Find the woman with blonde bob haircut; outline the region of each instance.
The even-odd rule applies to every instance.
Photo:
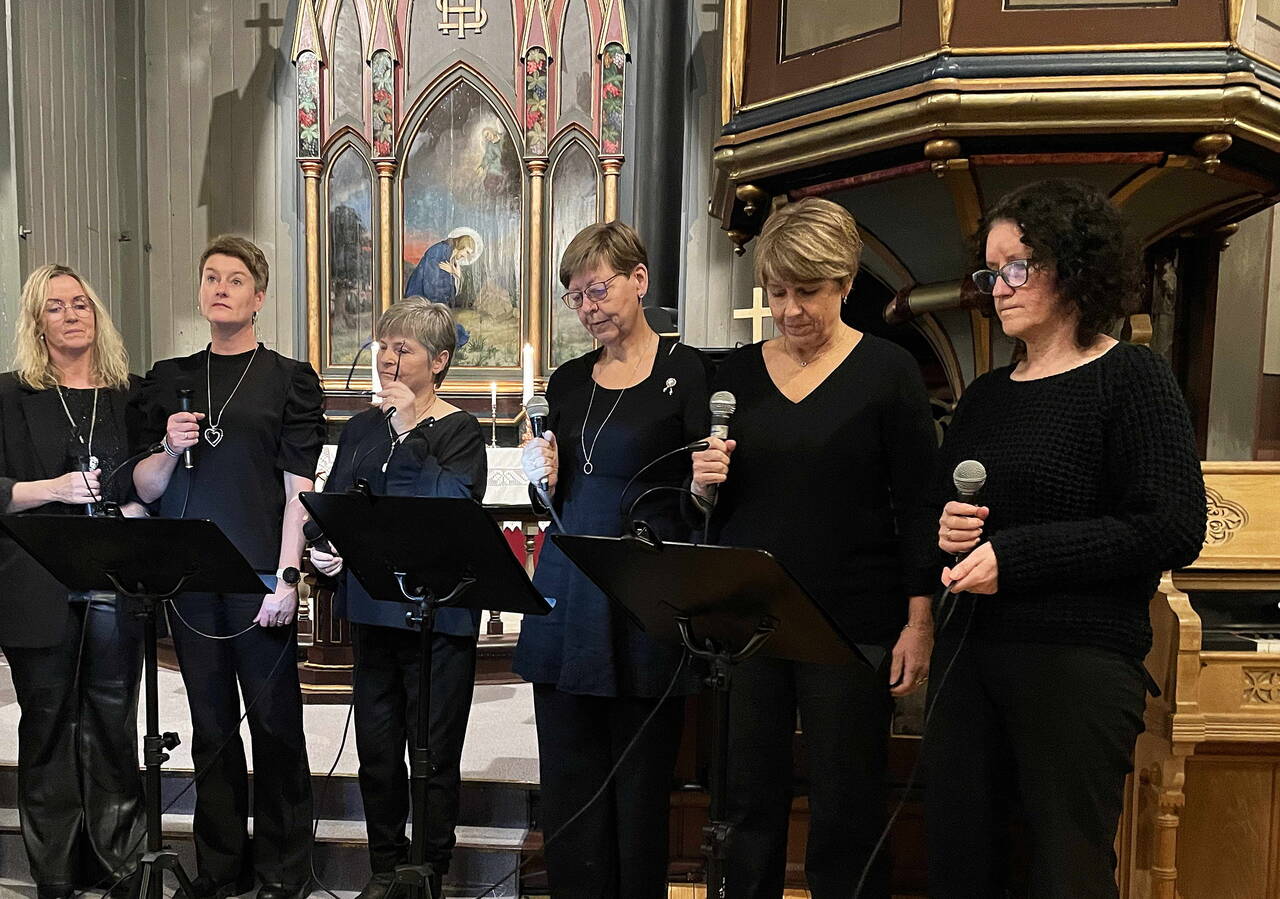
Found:
[[[443,399],[438,393],[456,351],[456,329],[448,307],[413,296],[391,306],[378,321],[376,351],[383,402],[351,418],[342,433],[324,490],[341,494],[363,479],[375,494],[483,499],[487,478],[487,456],[478,419]],[[410,792],[405,760],[417,719],[420,636],[408,628],[401,605],[373,600],[358,579],[343,570],[341,548],[316,546],[311,549],[311,560],[322,573],[340,578],[335,613],[350,620],[354,658],[353,697],[360,786],[365,810],[372,877],[359,899],[382,899],[391,888],[396,867],[407,862],[410,846],[405,834],[410,811]],[[435,876],[430,895],[439,896],[442,877],[448,871],[459,812],[461,756],[474,683],[479,611],[442,608],[435,619],[432,653],[429,741],[435,768],[428,782],[426,848]]]
[[[808,764],[811,822],[806,853],[807,884],[815,899],[852,896],[865,866],[872,866],[862,897],[888,897],[888,867],[883,856],[871,858],[884,822],[887,739],[893,697],[913,692],[926,681],[932,644],[930,601],[935,573],[929,488],[936,445],[927,396],[917,364],[908,351],[845,324],[841,313],[858,270],[861,241],[850,212],[830,201],[811,198],[783,207],[767,221],[756,250],[755,275],[767,294],[778,336],[740,349],[722,363],[712,386],[736,395],[732,440],[708,437],[709,449],[693,454],[693,490],[700,496],[719,491],[709,520],[709,539],[720,544],[766,548],[786,566],[851,641],[869,647],[867,664],[819,665],[756,657],[735,669],[730,715],[728,891],[734,897],[776,897],[783,892],[791,785],[792,743],[797,709],[802,723]]]
[[[0,539],[0,578],[6,586],[0,610],[0,643],[10,667],[19,706],[19,814],[31,871],[41,899],[70,896],[75,888],[123,874],[142,827],[142,784],[138,768],[136,713],[141,659],[139,633],[110,594],[72,595],[9,538]],[[128,396],[138,380],[129,374],[126,350],[105,306],[89,284],[69,267],[49,264],[36,269],[25,282],[15,340],[15,370],[0,376],[0,510],[9,513],[80,515],[104,503],[114,503],[129,517],[146,514],[131,491],[126,414]],[[125,895],[129,885],[122,881],[111,895]]]

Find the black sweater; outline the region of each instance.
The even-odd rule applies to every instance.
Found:
[[[782,395],[768,374],[759,343],[742,348],[723,362],[713,387],[734,392],[737,402],[729,433],[738,442],[710,524],[713,539],[720,544],[762,548],[771,552],[856,643],[893,644],[907,618],[907,596],[932,594],[937,584],[936,509],[931,502],[936,440],[925,387],[917,364],[908,352],[881,338],[867,334],[821,384],[797,404]]]
[[[976,379],[961,399],[941,451],[941,497],[953,495],[949,476],[959,460],[977,459],[989,473],[980,501],[991,509],[986,529],[998,563],[998,594],[973,598],[976,608],[972,631],[977,639],[1096,645],[1141,658],[1151,646],[1148,604],[1163,570],[1184,566],[1196,558],[1203,541],[1206,515],[1204,487],[1188,413],[1167,363],[1144,347],[1121,343],[1097,359],[1064,373],[1030,381],[1011,381],[1011,366]]]

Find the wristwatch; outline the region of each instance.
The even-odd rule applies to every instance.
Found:
[[[299,569],[295,567],[285,567],[276,571],[275,576],[289,586],[295,586],[301,581],[301,575]]]

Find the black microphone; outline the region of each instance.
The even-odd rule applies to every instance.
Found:
[[[88,486],[88,479],[84,474],[92,470],[90,463],[89,455],[81,455],[77,457],[77,466],[85,480],[86,486]],[[84,509],[87,516],[94,517],[96,512],[96,506],[94,502],[88,502],[84,504]],[[90,492],[92,497],[92,488]]]
[[[541,437],[546,430],[546,421],[550,411],[549,404],[544,394],[533,394],[525,404],[526,414],[530,423],[531,430],[534,437]],[[548,479],[542,477],[537,486],[544,495],[549,489]]]
[[[731,392],[722,390],[714,392],[710,398],[711,427],[709,435],[727,441],[729,434],[729,421],[736,409],[736,398]],[[715,505],[718,485],[712,484],[707,487],[704,499],[711,505]]]
[[[177,392],[179,403],[179,409],[183,412],[190,412],[192,407],[193,390],[190,388],[180,388]],[[183,463],[185,468],[189,470],[194,468],[191,449],[188,448],[183,451]]]
[[[326,537],[320,524],[313,520],[307,520],[303,526],[303,534],[308,544],[313,547],[330,554],[336,554],[332,546]]]

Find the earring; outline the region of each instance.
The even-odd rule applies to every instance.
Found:
[[[39,340],[44,341],[46,340],[45,334],[41,333],[40,335],[39,333]]]
[[[252,314],[251,323],[256,324],[258,317],[258,312],[254,311]]]

